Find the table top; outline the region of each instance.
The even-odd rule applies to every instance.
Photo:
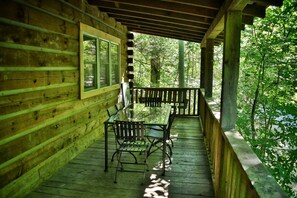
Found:
[[[144,121],[145,126],[146,125],[161,125],[166,126],[168,123],[168,119],[170,115],[171,109],[171,105],[166,104],[162,104],[161,107],[146,107],[144,104],[140,103],[135,103],[124,109],[119,111],[116,115],[111,117],[107,122],[112,124],[115,120],[124,121]]]

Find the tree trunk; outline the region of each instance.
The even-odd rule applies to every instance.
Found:
[[[180,40],[179,41],[179,67],[178,71],[179,75],[179,87],[185,87],[185,78],[184,63],[184,41]]]
[[[257,87],[255,92],[255,96],[253,102],[251,113],[251,127],[252,135],[252,139],[255,139],[256,135],[255,122],[255,115],[257,104],[259,93],[259,83],[258,81]]]
[[[160,81],[160,58],[157,53],[153,51],[152,53],[151,60],[151,86],[154,87],[159,87]]]

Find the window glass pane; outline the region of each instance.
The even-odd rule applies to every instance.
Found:
[[[104,87],[109,85],[109,50],[109,42],[101,40],[99,42],[100,49],[99,47],[100,61],[100,87]]]
[[[98,88],[97,87],[97,80],[96,82],[97,76],[97,51],[96,38],[84,35],[83,38],[83,51],[84,71],[84,90],[87,91]]]
[[[117,84],[119,84],[119,45],[112,43],[111,46],[111,53],[110,51],[111,55],[111,83],[112,85]]]

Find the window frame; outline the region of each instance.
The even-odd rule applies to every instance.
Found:
[[[80,99],[88,98],[114,89],[119,89],[120,85],[121,71],[121,39],[99,30],[95,28],[82,23],[80,23],[80,30],[79,32],[80,36],[79,41],[80,47],[79,51],[80,65]],[[85,89],[84,85],[85,81],[84,60],[84,46],[83,44],[84,40],[84,36],[90,37],[92,38],[96,38],[96,55],[97,59],[96,62],[96,87],[89,89]],[[108,75],[106,75],[107,80],[108,84],[102,87],[100,85],[100,75],[101,77],[100,70],[100,57],[99,42],[100,40],[109,42],[108,43]],[[118,79],[116,84],[112,84],[113,82],[112,76],[112,72],[111,47],[112,43],[118,46]]]

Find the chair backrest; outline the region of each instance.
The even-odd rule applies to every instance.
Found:
[[[115,135],[118,140],[131,141],[141,140],[145,140],[145,134],[144,121],[116,121],[114,126],[115,130]]]
[[[156,107],[160,107],[162,102],[161,98],[159,97],[140,97],[139,100],[140,103],[144,103],[146,105],[144,106]]]
[[[109,117],[110,117],[116,114],[117,112],[117,110],[115,106],[112,106],[108,108],[107,111]]]

